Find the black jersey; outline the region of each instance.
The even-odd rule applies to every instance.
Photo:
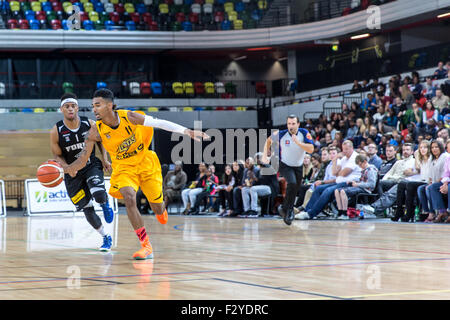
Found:
[[[78,158],[80,153],[83,149],[85,145],[85,137],[90,129],[91,125],[87,117],[80,116],[80,124],[79,128],[74,130],[70,129],[65,125],[63,120],[59,121],[56,125],[58,131],[59,139],[58,143],[62,152],[62,156],[68,164],[72,163]],[[96,158],[95,153],[95,145],[88,160],[86,166],[93,164]]]

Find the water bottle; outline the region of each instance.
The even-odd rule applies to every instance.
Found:
[[[364,212],[365,211],[361,210],[359,215],[359,219],[361,220],[364,219]]]
[[[418,222],[420,218],[419,215],[419,213],[420,211],[418,206],[416,206],[415,211],[415,215],[414,222]]]

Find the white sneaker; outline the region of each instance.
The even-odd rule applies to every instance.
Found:
[[[345,214],[338,216],[337,219],[340,220],[348,220],[349,219],[348,215],[343,215]]]
[[[364,218],[367,219],[376,219],[377,217],[375,214],[368,212],[365,211],[364,214]]]
[[[367,213],[368,214],[373,214],[375,213],[375,209],[372,206],[368,205],[363,205],[362,208],[365,214]]]
[[[308,212],[303,211],[295,215],[295,219],[300,220],[305,220],[310,219],[310,217],[308,213]]]

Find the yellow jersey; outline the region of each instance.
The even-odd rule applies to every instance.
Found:
[[[100,120],[96,121],[96,125],[102,141],[103,145],[110,155],[112,163],[113,170],[118,169],[118,167],[123,165],[128,166],[136,166],[144,162],[144,161],[149,155],[157,157],[153,151],[149,150],[149,147],[153,137],[153,128],[140,125],[135,125],[130,122],[127,116],[128,110],[116,110],[119,117],[119,126],[114,129],[106,125]],[[144,114],[142,111],[138,113]]]

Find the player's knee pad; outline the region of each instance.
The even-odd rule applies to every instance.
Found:
[[[95,210],[93,206],[89,206],[90,202],[84,209],[83,207],[83,211],[87,220],[91,226],[95,229],[96,229],[100,228],[102,224],[101,220],[97,214],[96,215]]]
[[[108,199],[107,200],[107,195],[105,191],[104,190],[100,190],[92,193],[92,195],[95,201],[100,204],[106,203]]]

